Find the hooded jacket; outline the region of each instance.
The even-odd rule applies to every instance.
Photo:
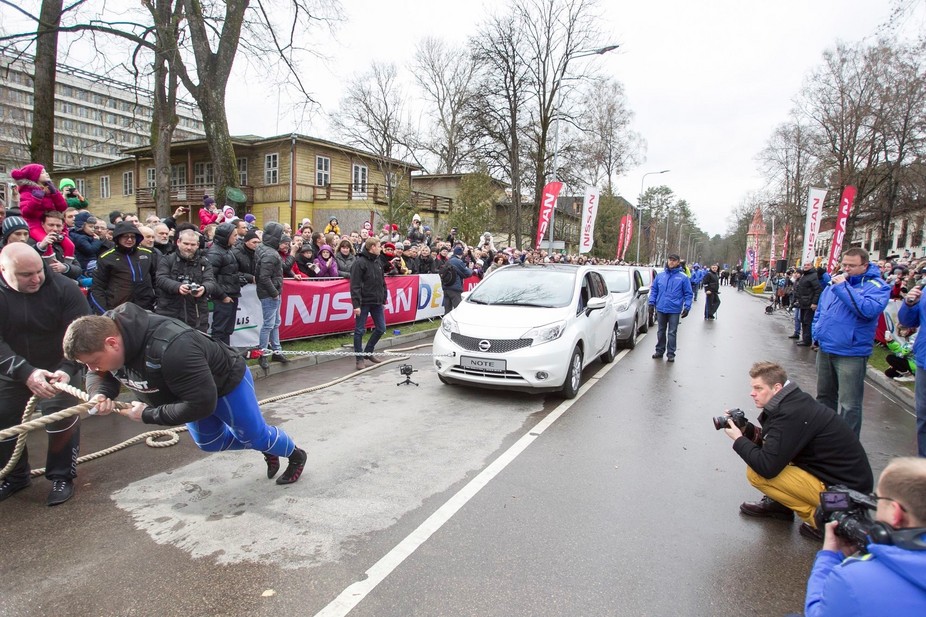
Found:
[[[339,276],[338,264],[335,258],[333,249],[328,244],[324,244],[320,248],[318,256],[315,259],[315,263],[319,266],[318,277],[322,277],[335,278]],[[327,250],[330,256],[327,261],[322,257],[321,253],[326,250]]]
[[[682,269],[678,267],[671,269],[665,266],[664,271],[656,276],[651,286],[648,303],[656,308],[657,312],[669,314],[680,313],[686,310],[690,310],[693,297],[691,282]]]
[[[386,288],[385,277],[381,260],[364,249],[353,264],[350,275],[350,292],[353,309],[359,308],[363,305],[386,305]]]
[[[736,439],[732,448],[757,474],[768,479],[775,477],[791,463],[828,485],[842,484],[866,494],[873,489],[873,474],[863,447],[849,425],[833,411],[789,381],[766,405],[758,418],[761,428],[761,445],[757,445],[745,435]]]
[[[113,236],[115,247],[102,253],[97,261],[97,266],[93,273],[93,281],[88,299],[93,310],[101,314],[126,302],[133,302],[145,309],[154,309],[155,293],[153,285],[154,267],[153,253],[148,249],[140,246],[143,237],[133,223],[123,222],[116,225]],[[132,232],[136,238],[136,244],[129,250],[118,244],[119,236]]]
[[[88,235],[81,229],[71,229],[69,236],[74,244],[75,248],[75,258],[83,270],[86,269],[90,262],[95,261],[105,246],[101,239]]]
[[[822,287],[817,273],[815,269],[803,270],[795,286],[794,291],[796,301],[799,308],[805,309],[809,309],[814,305],[819,305],[819,301],[822,291]]]
[[[201,250],[197,250],[190,260],[183,258],[179,249],[169,255],[161,257],[158,262],[156,282],[158,300],[157,307],[157,314],[178,319],[199,330],[206,331],[208,324],[208,299],[216,293],[217,288],[211,264]],[[197,298],[191,294],[181,296],[180,287],[186,283],[194,283],[205,287],[205,292]]]
[[[818,341],[823,352],[835,355],[854,357],[867,357],[871,355],[874,342],[874,336],[878,320],[889,302],[890,288],[883,279],[878,264],[870,263],[865,274],[849,277],[844,283],[827,285],[820,296],[812,327],[813,338]]]
[[[241,285],[239,277],[239,265],[233,249],[228,246],[230,235],[238,233],[232,223],[223,223],[216,228],[212,246],[208,249],[206,256],[212,267],[216,287],[212,296],[214,300],[221,302],[227,297],[238,298],[241,294]]]
[[[45,281],[36,293],[27,294],[16,291],[0,276],[0,380],[24,383],[34,370],[43,369],[52,372],[61,368],[71,375],[77,374],[78,363],[64,359],[62,349],[64,333],[71,322],[90,313],[86,300],[76,284],[62,275],[53,272],[45,266]]]
[[[151,314],[132,304],[125,304],[105,315],[115,321],[123,338],[125,358],[124,366],[112,373],[89,372],[86,379],[87,390],[90,395],[102,394],[114,400],[120,391],[120,383],[138,394],[149,405],[141,415],[144,423],[174,426],[203,419],[214,412],[219,398],[231,392],[243,379],[246,366],[244,358],[225,345],[175,320],[162,316]],[[182,331],[164,348],[158,368],[153,367],[146,360],[150,342],[161,326],[170,321],[175,322]]]
[[[257,285],[257,294],[259,299],[276,298],[282,293],[283,283],[283,262],[278,251],[283,232],[283,226],[276,222],[271,222],[266,225],[261,243],[255,251],[255,277]]]
[[[926,570],[926,551],[913,551],[890,545],[868,544],[869,555],[846,558],[839,552],[823,550],[818,552],[808,583],[804,614],[808,617],[841,617],[848,616],[873,617],[887,615],[926,615],[926,579],[923,575]]]

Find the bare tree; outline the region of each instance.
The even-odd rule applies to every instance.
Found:
[[[378,166],[386,179],[387,209],[385,214],[386,222],[405,224],[404,215],[411,216],[406,191],[397,190],[400,185],[406,185],[410,182],[406,172],[407,167],[399,161],[412,155],[409,144],[412,140],[410,124],[408,120],[405,96],[398,81],[395,64],[382,64],[374,62],[370,70],[349,80],[346,89],[348,93],[342,100],[338,111],[330,117],[334,128],[348,144],[374,154]]]
[[[521,104],[526,94],[528,76],[526,67],[521,60],[522,31],[515,15],[511,13],[491,18],[481,27],[481,31],[472,39],[470,45],[477,68],[476,78],[478,86],[468,111],[482,137],[478,155],[487,165],[489,170],[500,175],[510,183],[509,229],[513,235],[516,248],[521,249],[523,244],[522,195],[522,139],[525,119],[521,112]]]
[[[613,184],[615,178],[625,173],[631,165],[641,163],[645,142],[642,137],[629,127],[634,113],[629,109],[622,84],[618,81],[609,79],[595,84],[586,97],[590,104],[583,122],[584,129],[581,148],[585,158],[587,168],[593,173],[589,183],[596,185],[603,179],[605,192],[610,195],[614,195]]]
[[[413,67],[416,81],[424,93],[426,101],[435,114],[431,134],[419,144],[424,150],[437,158],[436,173],[460,173],[465,168],[473,168],[472,158],[475,148],[472,123],[467,120],[466,111],[472,100],[475,66],[467,50],[454,48],[439,39],[427,38],[420,42],[417,48]]]
[[[54,149],[55,145],[54,132],[55,92],[57,61],[58,35],[57,29],[60,23],[63,10],[63,0],[42,0],[36,35],[35,71],[33,83],[34,89],[34,109],[30,147],[31,160],[40,163],[51,173],[54,169]]]

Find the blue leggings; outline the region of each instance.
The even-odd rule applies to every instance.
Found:
[[[258,405],[252,377],[250,371],[245,371],[244,378],[234,390],[218,400],[216,409],[209,417],[186,424],[193,439],[201,450],[211,452],[230,450],[252,449],[283,457],[289,457],[295,448],[293,441],[285,432],[276,427],[266,424]]]

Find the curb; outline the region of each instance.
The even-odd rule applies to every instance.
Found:
[[[248,366],[255,381],[287,372],[345,358],[345,356],[314,355],[310,352],[306,352],[306,356],[292,358],[288,364],[271,363],[269,370],[265,372],[258,366]],[[405,335],[395,336],[380,340],[376,349],[387,349],[393,347],[402,346],[408,343],[420,340],[433,338],[437,328],[426,330]]]
[[[866,377],[882,389],[894,395],[900,403],[907,407],[911,412],[915,412],[915,396],[913,391],[896,383],[882,372],[868,365]]]

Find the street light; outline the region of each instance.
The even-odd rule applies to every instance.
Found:
[[[567,66],[568,60],[596,55],[603,55],[618,48],[620,45],[610,45],[601,48],[586,50],[579,50],[574,53],[567,56]],[[557,176],[558,160],[559,136],[560,120],[557,119],[554,137],[554,146],[552,168],[552,178],[555,182]],[[550,215],[549,238],[549,255],[553,254],[554,230],[556,204],[555,201]],[[554,117],[558,115],[562,99],[562,88],[558,86],[557,98],[553,112]],[[560,82],[565,79],[565,68],[563,75],[560,79]]]
[[[636,263],[640,264],[640,245],[642,233],[642,203],[638,203],[638,220],[636,258]],[[645,178],[649,175],[655,175],[667,173],[671,170],[666,169],[664,170],[644,173],[641,179],[640,199],[642,201]]]

